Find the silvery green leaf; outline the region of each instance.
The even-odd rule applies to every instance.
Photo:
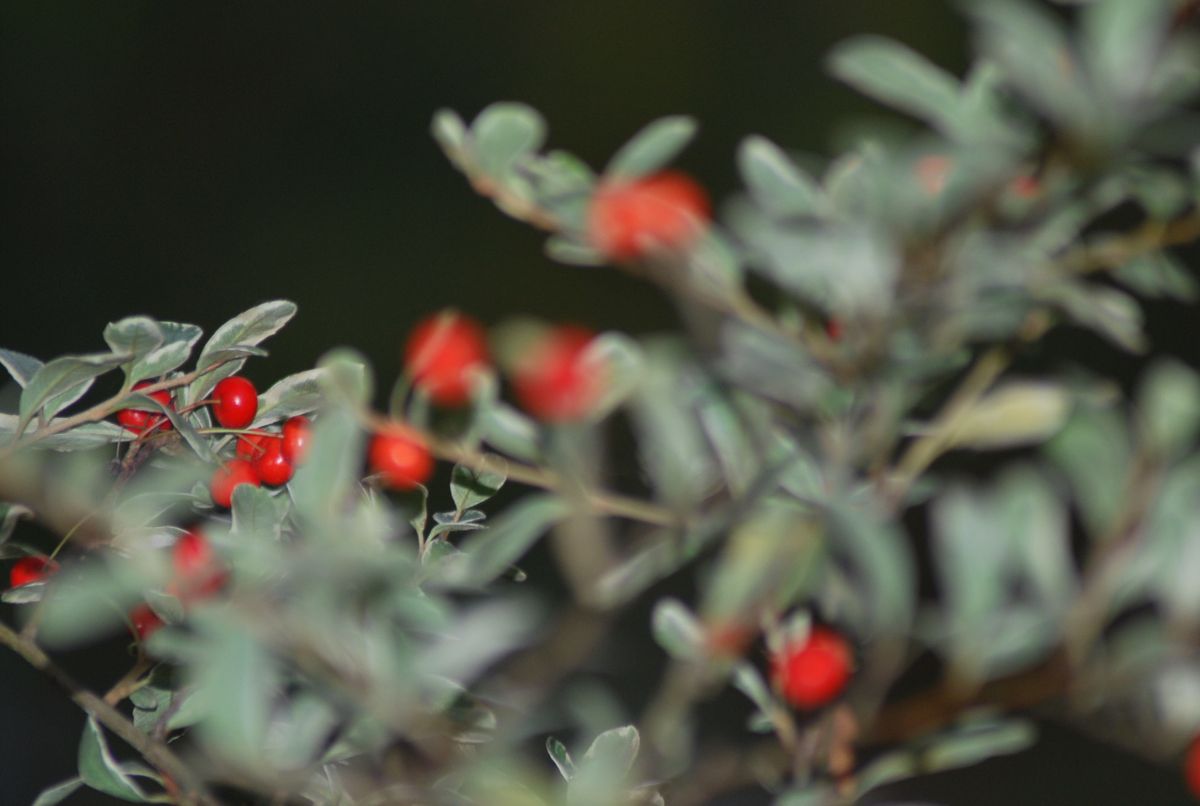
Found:
[[[629,773],[637,757],[640,746],[640,736],[636,727],[631,724],[605,731],[595,738],[581,760],[580,768],[600,766],[618,778],[622,778]]]
[[[0,349],[0,366],[4,367],[20,387],[24,388],[37,371],[44,365],[42,361],[14,350]]]
[[[232,505],[233,533],[244,539],[278,539],[281,533],[283,521],[287,514],[290,499],[285,495],[272,495],[269,490],[251,485],[241,485],[234,489],[232,496]]]
[[[275,300],[258,305],[239,314],[222,325],[216,330],[205,345],[196,363],[197,369],[206,369],[218,360],[221,355],[231,355],[223,352],[232,348],[252,348],[279,331],[296,314],[296,304],[285,300]],[[191,403],[204,398],[220,380],[236,373],[244,363],[244,359],[235,358],[196,380],[190,385],[185,401]]]
[[[672,160],[695,136],[697,125],[694,119],[687,116],[678,115],[661,118],[647,125],[617,151],[605,168],[605,174],[610,177],[622,179],[633,179],[656,171]]]
[[[43,598],[47,583],[43,581],[34,581],[20,586],[4,589],[0,596],[0,601],[10,604],[28,604],[40,602]]]
[[[472,124],[470,131],[474,148],[474,158],[479,168],[485,175],[499,179],[505,177],[519,156],[540,149],[544,141],[546,132],[545,122],[537,111],[525,104],[509,102],[498,102],[490,105],[480,112]]]
[[[868,95],[938,126],[947,133],[953,130],[952,122],[959,103],[959,86],[954,77],[909,48],[895,41],[874,35],[857,36],[838,45],[829,57],[828,65],[835,76]]]
[[[0,502],[0,543],[7,541],[11,536],[20,518],[31,518],[34,514],[32,510],[22,504]]]
[[[43,790],[34,801],[32,806],[55,806],[85,785],[81,777],[75,777],[66,781]]]
[[[87,449],[133,439],[135,435],[114,423],[106,421],[100,421],[81,425],[40,440],[35,447],[61,451],[71,451]],[[19,418],[9,414],[0,414],[0,444],[15,436]],[[61,421],[57,418],[50,421],[50,426]]]
[[[522,557],[551,527],[569,514],[570,508],[558,497],[548,494],[527,496],[493,519],[489,527],[463,542],[462,549],[467,555],[467,560],[451,569],[452,575],[445,579],[447,583],[472,587],[485,585],[497,578]]]
[[[1064,283],[1044,291],[1045,297],[1050,301],[1056,303],[1077,323],[1095,331],[1120,347],[1132,353],[1143,353],[1147,348],[1146,337],[1143,328],[1143,313],[1137,301],[1125,293],[1113,288],[1075,283]]]
[[[1140,0],[1134,3],[1123,0],[1097,0],[1083,16],[1083,51],[1096,87],[1109,101],[1127,113],[1145,92],[1168,35],[1171,19],[1178,4],[1169,0]]]
[[[157,321],[147,316],[133,316],[108,324],[104,331],[104,339],[114,353],[127,355],[135,362],[163,344],[165,336]]]
[[[323,401],[322,380],[328,370],[324,368],[317,368],[290,375],[279,380],[259,396],[259,404],[256,418],[252,426],[256,428],[297,415],[307,414],[319,408]]]
[[[1164,297],[1186,303],[1193,303],[1200,294],[1200,286],[1195,278],[1176,256],[1162,251],[1144,255],[1124,264],[1114,272],[1115,278],[1129,289],[1142,297],[1157,298]]]
[[[995,722],[990,722],[951,732],[943,738],[935,739],[922,754],[923,768],[929,772],[959,768],[979,763],[993,757],[1021,752],[1036,742],[1037,736],[1036,728],[1031,721],[1014,719]]]
[[[1178,361],[1167,359],[1156,362],[1146,373],[1139,390],[1137,405],[1137,421],[1140,440],[1143,446],[1160,456],[1167,456],[1181,454],[1193,448],[1193,442],[1200,424],[1200,379],[1195,372]]]
[[[686,660],[695,659],[702,655],[704,648],[704,632],[696,618],[682,602],[672,598],[663,598],[656,603],[652,616],[652,629],[656,642],[673,657]]]
[[[595,336],[588,345],[582,359],[589,366],[594,366],[604,376],[603,392],[593,405],[593,416],[599,417],[611,411],[627,399],[634,391],[641,378],[643,360],[640,347],[634,339],[622,333],[608,331]]]
[[[78,764],[81,779],[90,787],[123,800],[139,803],[151,802],[146,795],[112,756],[99,726],[93,717],[89,717],[86,722],[82,740],[79,747]]]
[[[501,401],[495,401],[480,413],[480,424],[481,434],[486,441],[498,450],[519,459],[530,461],[537,461],[541,459],[540,429],[537,423],[515,408]]]
[[[744,139],[738,149],[737,160],[742,178],[755,202],[769,215],[776,218],[817,215],[822,212],[824,205],[820,189],[814,181],[806,174],[775,144],[763,137],[755,135]]]
[[[68,567],[55,574],[41,605],[39,638],[47,647],[58,648],[77,646],[103,637],[116,628],[125,624],[126,613],[141,601],[143,591],[155,581],[146,577],[128,563],[115,561],[110,563],[96,562],[73,568]]]
[[[762,714],[770,714],[776,707],[775,700],[765,682],[756,668],[747,662],[743,661],[735,665],[731,679],[732,684],[752,701]]]
[[[1065,427],[1046,447],[1050,457],[1067,477],[1089,533],[1095,538],[1104,535],[1116,516],[1123,501],[1133,454],[1132,442],[1122,417],[1114,410],[1080,409],[1068,421]]]
[[[194,697],[203,705],[203,716],[195,726],[198,734],[212,750],[245,764],[264,757],[267,729],[274,700],[278,693],[279,671],[276,662],[261,642],[228,614],[222,613],[204,621],[201,626],[204,650],[188,666],[195,689]]]
[[[200,459],[206,462],[215,462],[215,458],[208,440],[199,434],[192,425],[186,415],[182,415],[171,405],[167,405],[147,395],[134,393],[127,398],[125,408],[135,408],[148,411],[159,411],[169,419],[175,429]]]
[[[435,112],[431,124],[431,133],[435,140],[454,164],[460,168],[459,162],[463,150],[466,144],[467,132],[465,124],[459,115],[450,109],[440,109]]]
[[[506,472],[502,463],[498,463],[496,468],[489,470],[473,469],[460,464],[453,468],[451,478],[451,494],[458,512],[461,513],[490,499],[502,488],[506,480]]]
[[[117,368],[128,359],[128,355],[109,353],[64,356],[54,359],[38,368],[25,386],[20,399],[19,412],[22,423],[29,423],[43,408],[45,417],[51,417],[84,394],[98,376]]]
[[[544,247],[545,254],[554,261],[568,265],[591,267],[606,265],[604,257],[588,245],[561,235],[552,235],[547,240]]]
[[[139,360],[135,362],[129,372],[129,381],[133,383],[148,378],[157,378],[179,367],[188,359],[195,344],[204,332],[196,325],[164,321],[157,324],[164,338],[162,345],[151,351]]]

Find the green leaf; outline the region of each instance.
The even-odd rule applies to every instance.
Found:
[[[829,57],[828,66],[835,76],[867,95],[938,126],[945,132],[952,131],[952,120],[959,103],[959,83],[948,73],[932,64],[919,54],[899,43],[879,36],[867,35],[853,38],[837,46]]]
[[[0,348],[0,365],[6,369],[21,388],[27,387],[30,380],[43,365],[42,361],[19,352]]]
[[[955,421],[946,437],[950,446],[975,449],[1000,449],[1041,443],[1054,436],[1065,425],[1071,409],[1071,398],[1066,389],[1054,383],[1038,381],[1006,381],[986,394]]]
[[[223,756],[248,764],[263,758],[269,719],[278,690],[278,669],[273,659],[262,644],[229,612],[211,613],[199,623],[204,651],[197,653],[188,671],[194,686],[194,694],[203,715],[195,727],[208,746]]]
[[[1158,456],[1170,456],[1182,454],[1191,450],[1200,424],[1200,381],[1195,372],[1178,361],[1168,359],[1157,362],[1150,368],[1142,382],[1138,395],[1137,418],[1138,431],[1141,444]]]
[[[776,707],[775,699],[757,669],[749,663],[742,661],[735,666],[732,674],[731,683],[751,700],[763,715],[772,713]]]
[[[328,372],[328,368],[316,368],[288,376],[278,381],[259,396],[259,405],[255,420],[252,426],[256,428],[297,415],[307,414],[319,408],[323,401],[323,379]]]
[[[129,382],[133,383],[148,378],[157,378],[179,367],[188,359],[195,344],[204,332],[196,325],[164,321],[156,323],[164,339],[162,345],[151,351],[135,363],[129,371]]]
[[[298,467],[290,485],[297,513],[303,517],[318,524],[332,525],[358,483],[359,470],[362,463],[364,436],[353,411],[344,405],[325,409],[312,427],[312,441],[306,461]]]
[[[479,425],[483,438],[496,449],[511,456],[528,461],[540,461],[542,453],[540,442],[541,432],[538,424],[520,411],[501,401],[494,401],[481,412]]]
[[[465,563],[456,564],[451,570],[453,575],[443,580],[452,584],[468,586],[483,586],[497,578],[525,554],[552,526],[570,513],[570,508],[559,498],[550,494],[540,494],[525,497],[493,520],[490,526],[464,542],[462,547],[467,556]]]
[[[923,770],[933,772],[964,767],[979,763],[993,757],[1021,752],[1036,742],[1037,734],[1034,724],[1026,720],[1005,720],[967,728],[934,741],[923,753]]]
[[[683,603],[673,598],[663,598],[656,603],[652,616],[652,630],[656,642],[673,657],[685,660],[695,659],[702,656],[704,649],[704,631],[695,617]]]
[[[591,417],[599,418],[616,408],[634,392],[642,376],[643,361],[641,349],[636,340],[622,333],[610,331],[595,336],[588,345],[581,359],[587,366],[596,368],[596,372],[604,377],[603,389],[599,398],[593,404]]]
[[[1143,328],[1143,317],[1141,309],[1136,300],[1125,293],[1113,288],[1073,283],[1057,286],[1045,292],[1048,299],[1056,303],[1078,324],[1093,330],[1129,352],[1139,354],[1147,349],[1146,337]]]
[[[296,304],[285,300],[275,300],[258,305],[239,314],[220,326],[213,334],[205,345],[196,363],[197,369],[206,369],[222,357],[231,348],[252,348],[279,331],[296,314]],[[185,401],[191,403],[203,399],[221,379],[235,374],[244,364],[244,359],[235,358],[194,381],[189,388]]]
[[[34,514],[32,510],[22,504],[0,502],[0,545],[8,540],[14,531],[20,518],[32,518]]]
[[[282,531],[282,523],[287,514],[290,499],[285,495],[272,495],[270,491],[261,487],[243,484],[234,489],[232,497],[232,508],[233,534],[245,539],[278,539]]]
[[[471,133],[474,144],[474,155],[480,169],[488,176],[502,179],[511,169],[515,161],[522,155],[539,149],[544,141],[546,133],[545,122],[537,111],[525,104],[509,102],[498,102],[490,105],[480,112],[472,124]]]
[[[612,796],[624,788],[623,783],[631,770],[639,751],[640,737],[636,728],[630,725],[605,731],[596,737],[578,764],[576,772],[568,784],[568,804],[595,804],[612,802]]]
[[[459,514],[490,499],[503,487],[507,477],[502,465],[494,470],[478,470],[455,464],[451,477],[451,494]]]
[[[697,125],[692,117],[678,115],[661,118],[647,125],[617,151],[605,168],[605,175],[619,179],[633,179],[656,171],[672,160],[695,136]]]
[[[168,418],[175,429],[189,446],[202,461],[212,463],[216,461],[208,440],[197,432],[185,415],[180,414],[172,405],[167,405],[147,395],[134,393],[126,399],[126,404],[121,408],[134,408],[147,411],[159,411]]]
[[[55,806],[85,785],[81,777],[75,777],[66,781],[43,790],[34,801],[32,806]]]
[[[431,134],[447,156],[456,166],[460,167],[461,156],[466,144],[467,132],[465,124],[459,115],[450,109],[440,109],[435,112],[431,124]]]
[[[571,780],[575,773],[575,765],[567,749],[563,743],[552,737],[546,739],[546,746],[547,752],[557,768],[562,777],[567,781]]]
[[[65,648],[96,640],[126,624],[125,614],[140,601],[143,589],[153,586],[154,579],[144,579],[139,571],[126,562],[93,562],[81,567],[65,569],[54,576],[41,607],[41,622],[38,638],[48,647]]]
[[[1062,432],[1047,445],[1047,450],[1054,463],[1066,474],[1088,530],[1093,538],[1105,535],[1123,502],[1133,451],[1130,437],[1122,418],[1116,411],[1083,409],[1073,415]]]
[[[128,355],[134,361],[140,359],[163,344],[165,336],[155,319],[144,316],[133,316],[108,324],[104,331],[104,339],[114,353]]]
[[[781,219],[803,216],[819,215],[825,207],[818,185],[796,165],[778,146],[761,136],[752,136],[743,140],[738,150],[737,161],[742,178],[755,202],[770,216]]]
[[[859,583],[859,593],[867,603],[870,626],[886,633],[901,634],[908,630],[914,618],[917,591],[916,566],[909,543],[895,524],[882,520],[860,503],[847,502],[833,508],[829,514],[829,530],[834,552],[849,562]]]
[[[136,436],[113,422],[101,421],[81,425],[40,440],[35,446],[36,448],[69,451],[81,450],[108,445],[115,442],[131,440]],[[18,425],[18,417],[8,414],[0,414],[0,443],[15,437]],[[60,417],[50,420],[49,425],[54,425],[60,422]]]
[[[544,252],[551,260],[568,265],[591,267],[607,265],[604,257],[589,245],[562,235],[552,235],[547,240],[544,247]]]
[[[1139,296],[1151,298],[1166,298],[1186,303],[1195,302],[1200,295],[1200,286],[1191,272],[1172,254],[1160,251],[1143,255],[1121,266],[1114,274],[1116,279]]]
[[[1137,100],[1144,95],[1166,39],[1176,3],[1169,0],[1139,0],[1133,3],[1126,0],[1099,0],[1092,4],[1083,18],[1083,48],[1095,86],[1112,103],[1121,104],[1128,112]]]
[[[111,755],[99,726],[93,718],[89,717],[86,723],[78,754],[78,766],[81,778],[89,787],[121,799],[137,803],[151,802]]]
[[[114,369],[127,360],[129,356],[110,353],[97,353],[56,358],[37,369],[24,388],[20,399],[19,414],[22,422],[29,423],[44,407],[44,416],[50,417],[77,400],[88,390],[96,377]]]

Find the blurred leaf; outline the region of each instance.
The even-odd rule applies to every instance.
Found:
[[[540,429],[537,423],[513,407],[501,401],[496,401],[481,413],[480,426],[483,438],[498,450],[516,458],[528,461],[537,461],[541,460]]]
[[[196,726],[209,747],[224,757],[249,765],[263,759],[269,717],[277,694],[278,670],[273,659],[261,643],[229,614],[212,615],[200,623],[204,650],[196,654],[188,669],[203,715]]]
[[[832,806],[837,803],[837,796],[829,784],[819,783],[814,785],[790,789],[780,794],[773,802],[773,806]]]
[[[450,109],[439,109],[434,114],[431,125],[431,133],[435,140],[455,165],[461,168],[460,159],[466,143],[467,132],[465,124],[459,115]]]
[[[1113,410],[1082,409],[1073,415],[1064,429],[1047,447],[1050,456],[1064,473],[1071,485],[1089,533],[1094,538],[1104,535],[1122,505],[1132,458],[1131,441],[1122,418]]]
[[[1152,365],[1142,380],[1137,401],[1137,424],[1140,443],[1157,456],[1179,455],[1193,449],[1193,443],[1200,425],[1200,379],[1193,370],[1175,360],[1163,359]]]
[[[1140,296],[1151,298],[1163,297],[1186,303],[1194,302],[1200,295],[1200,287],[1192,273],[1174,256],[1166,252],[1151,252],[1124,264],[1113,273],[1117,280]]]
[[[43,599],[47,583],[43,581],[35,581],[15,587],[4,589],[0,594],[0,600],[5,603],[19,605],[39,602]]]
[[[153,586],[154,580],[146,579],[128,562],[115,560],[110,562],[96,562],[65,569],[54,575],[41,607],[40,640],[49,647],[60,648],[75,646],[104,637],[117,627],[126,625],[125,614],[140,601],[143,589]]]
[[[742,661],[735,666],[731,678],[734,686],[751,700],[763,715],[770,715],[777,707],[774,698],[758,670],[749,663]]]
[[[1070,412],[1071,400],[1069,393],[1061,386],[1050,382],[1034,381],[1006,381],[985,395],[955,422],[948,437],[949,446],[976,449],[998,449],[1041,443],[1055,435],[1064,425]]]
[[[871,760],[856,774],[857,793],[864,794],[876,788],[896,781],[914,777],[921,774],[914,754],[908,750],[897,750],[880,756]]]
[[[3,543],[9,539],[17,526],[17,522],[22,518],[32,518],[34,514],[32,510],[22,504],[0,502],[0,543]]]
[[[135,408],[147,411],[157,411],[163,414],[172,424],[174,428],[188,445],[202,461],[212,463],[216,461],[210,445],[208,439],[197,433],[185,415],[180,415],[173,405],[167,405],[147,395],[135,393],[127,397],[126,403],[122,408]]]
[[[592,417],[599,418],[610,412],[627,399],[635,390],[642,377],[643,359],[641,349],[637,341],[622,333],[610,331],[596,335],[588,344],[582,359],[590,367],[595,367],[598,374],[602,374],[604,382],[600,397],[592,404]]]
[[[833,506],[828,513],[829,535],[833,552],[848,561],[860,581],[858,590],[867,603],[871,627],[887,634],[903,634],[909,629],[913,620],[917,594],[916,567],[911,548],[904,533],[893,523],[882,520],[867,508],[849,501]]]
[[[231,348],[252,348],[279,331],[296,314],[296,304],[285,300],[275,300],[258,305],[239,314],[219,327],[204,346],[196,363],[197,369],[205,369],[215,362],[219,354]],[[234,375],[244,365],[244,359],[235,359],[199,378],[189,386],[185,401],[190,404],[204,398],[221,379]]]
[[[50,417],[77,400],[89,389],[96,377],[114,369],[128,359],[128,355],[108,353],[67,356],[54,359],[38,368],[25,386],[20,399],[19,414],[22,422],[27,423],[43,408],[46,417]]]
[[[524,104],[509,102],[498,102],[490,105],[480,112],[472,124],[471,133],[474,145],[474,155],[479,167],[486,176],[502,179],[520,155],[539,149],[545,138],[545,122],[537,111]]]
[[[131,361],[137,361],[162,345],[165,339],[165,335],[155,319],[144,316],[133,316],[108,324],[104,331],[104,339],[114,353],[128,355]]]
[[[695,136],[697,125],[693,118],[686,116],[667,116],[659,119],[647,125],[617,151],[605,168],[605,173],[608,177],[620,179],[633,179],[658,170],[671,161]]]
[[[702,656],[704,648],[704,631],[690,610],[681,602],[672,598],[659,599],[655,605],[652,616],[652,629],[655,640],[671,656],[679,659],[692,660]]]
[[[754,200],[767,214],[780,219],[821,214],[823,207],[820,188],[778,146],[763,137],[755,135],[745,138],[739,147],[737,159],[741,176]]]
[[[976,764],[997,756],[1021,752],[1036,742],[1037,734],[1034,724],[1027,720],[1005,720],[967,728],[935,740],[923,753],[923,769],[932,772],[959,768]]]
[[[455,566],[446,581],[452,584],[471,586],[483,586],[497,578],[526,553],[543,534],[570,513],[570,509],[565,502],[550,493],[526,496],[493,520],[489,528],[464,541],[462,548],[467,555],[466,562]]]
[[[323,380],[328,370],[324,368],[316,368],[287,376],[274,384],[266,391],[259,396],[259,404],[255,420],[251,427],[256,428],[297,415],[307,414],[319,408],[323,401]]]
[[[566,781],[570,781],[575,773],[575,765],[567,749],[563,743],[552,737],[546,739],[546,748],[549,755],[559,772]]]
[[[590,267],[606,265],[606,261],[601,254],[588,245],[561,235],[551,235],[546,241],[544,249],[545,253],[550,259],[563,264]]]
[[[82,740],[79,747],[78,762],[80,777],[90,787],[123,800],[139,803],[151,802],[126,773],[110,753],[99,726],[93,718],[89,717],[86,722]]]
[[[951,124],[959,102],[958,84],[954,77],[902,44],[879,36],[867,35],[853,38],[838,45],[828,59],[829,68],[835,76],[866,94],[933,124],[948,132],[952,130]]]
[[[311,522],[328,525],[333,523],[358,485],[358,476],[362,462],[364,437],[354,412],[342,405],[325,409],[313,425],[312,440],[306,461],[298,467],[290,485],[297,513]]]
[[[1144,94],[1167,36],[1176,3],[1172,0],[1097,0],[1083,16],[1083,49],[1095,87],[1104,94],[1109,104],[1119,104],[1115,112],[1126,115],[1133,111],[1133,104]]]
[[[278,539],[282,529],[282,522],[286,516],[290,502],[286,495],[272,495],[270,491],[261,487],[244,484],[234,489],[232,496],[232,533],[243,538]]]
[[[177,368],[187,361],[195,344],[204,332],[196,325],[163,321],[156,324],[163,336],[163,344],[135,362],[129,372],[128,381],[132,383],[149,378],[157,378]]]
[[[1127,351],[1134,353],[1144,353],[1147,347],[1144,330],[1142,310],[1134,298],[1116,289],[1075,283],[1058,285],[1047,294],[1050,300],[1057,303],[1076,323],[1093,330]]]
[[[503,469],[495,470],[476,470],[459,464],[454,466],[451,475],[451,495],[459,513],[489,500],[502,488],[506,480],[506,473]]]
[[[30,380],[43,365],[42,361],[19,352],[0,348],[0,365],[6,369],[19,386],[23,388],[27,386]]]
[[[82,778],[76,777],[43,790],[33,802],[32,806],[54,806],[68,797],[84,785]]]
[[[611,803],[616,795],[624,791],[624,782],[632,768],[640,747],[640,737],[636,728],[630,725],[605,731],[596,737],[578,764],[575,774],[568,783],[567,803],[571,806],[588,806]]]

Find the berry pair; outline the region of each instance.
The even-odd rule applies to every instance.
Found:
[[[177,597],[185,607],[213,596],[224,586],[228,578],[228,573],[205,536],[195,531],[188,531],[179,537],[172,548],[171,563],[173,575],[166,587],[166,592]],[[141,603],[128,613],[129,624],[139,641],[144,641],[166,623],[147,603]]]
[[[581,328],[565,326],[546,330],[512,363],[513,390],[522,406],[541,420],[555,422],[574,420],[586,414],[598,399],[603,385],[603,373],[587,359],[586,353],[595,334]],[[410,336],[405,349],[406,370],[417,387],[439,405],[460,406],[469,400],[473,377],[490,366],[483,328],[477,322],[455,311],[443,311],[419,323]]]
[[[234,458],[221,465],[213,474],[210,485],[211,498],[219,507],[230,508],[234,489],[242,484],[280,486],[291,480],[296,466],[304,460],[310,440],[311,424],[305,416],[294,416],[284,422],[279,435],[264,433],[239,435]]]
[[[120,425],[133,433],[140,434],[156,430],[171,431],[173,427],[169,419],[156,410],[129,408],[117,411],[117,420]],[[168,408],[174,409],[171,393],[165,390],[150,392],[147,396]],[[140,381],[131,388],[136,392],[152,385],[151,381]]]

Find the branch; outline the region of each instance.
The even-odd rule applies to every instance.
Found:
[[[0,622],[0,643],[14,651],[33,667],[46,675],[66,691],[72,700],[86,713],[136,750],[143,758],[176,783],[183,790],[181,803],[208,806],[221,806],[208,791],[202,780],[163,742],[153,739],[140,731],[123,715],[103,699],[83,687],[60,667],[36,644],[18,634],[6,625]]]

